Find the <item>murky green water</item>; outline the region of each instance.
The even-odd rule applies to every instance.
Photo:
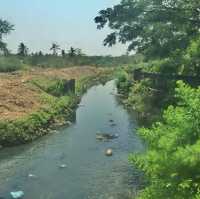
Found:
[[[0,197],[9,198],[10,191],[22,190],[25,194],[25,199],[124,199],[134,193],[139,184],[140,174],[128,164],[128,156],[129,152],[137,152],[143,149],[142,143],[136,135],[134,130],[135,124],[133,117],[118,103],[116,97],[111,93],[116,93],[114,81],[110,81],[104,86],[100,85],[92,88],[84,95],[81,102],[84,106],[79,107],[76,112],[76,122],[70,128],[63,128],[54,134],[46,136],[39,140],[29,145],[11,148],[0,151]],[[96,141],[96,132],[113,133],[118,133],[120,138],[105,142]],[[112,157],[106,157],[104,153],[106,148],[112,148],[114,153]],[[113,128],[108,121],[112,119],[117,124]],[[27,176],[32,173],[38,177],[32,178]],[[66,164],[66,168],[59,168],[61,164]]]

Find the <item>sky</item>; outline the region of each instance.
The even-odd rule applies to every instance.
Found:
[[[94,17],[98,15],[98,11],[119,3],[121,0],[1,0],[0,13],[1,13],[0,18],[7,20],[15,25],[15,30],[10,35],[6,36],[5,40],[8,44],[9,49],[15,53],[20,42],[23,42],[27,45],[31,52],[35,52],[41,50],[49,54],[50,45],[54,42],[57,42],[62,48],[67,50],[72,46],[76,48],[81,48],[83,52],[89,55],[113,55],[113,56],[125,54],[126,50],[126,46],[120,44],[111,48],[103,46],[103,41],[106,36],[111,30],[107,28],[103,30],[97,30],[94,21]]]

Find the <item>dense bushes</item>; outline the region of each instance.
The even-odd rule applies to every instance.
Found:
[[[169,106],[167,110],[164,113],[162,122],[155,123],[152,128],[148,129],[144,128],[140,129],[139,133],[148,145],[148,151],[144,154],[130,156],[130,160],[142,170],[143,170],[149,180],[149,184],[145,190],[141,192],[138,198],[143,199],[155,199],[160,198],[165,199],[169,198],[170,199],[196,199],[200,197],[199,193],[200,187],[200,171],[199,167],[200,161],[200,109],[199,111],[200,103],[200,87],[197,89],[192,88],[182,82],[178,82],[178,87],[176,90],[176,98],[178,102],[178,106]]]
[[[174,90],[176,86],[176,81],[172,79],[166,79],[162,81],[162,79],[150,79],[146,78],[139,81],[134,81],[134,78],[130,79],[135,83],[129,89],[123,88],[124,82],[123,78],[118,76],[118,85],[122,84],[121,88],[119,88],[119,93],[124,93],[127,98],[126,103],[128,105],[132,108],[137,111],[139,118],[139,122],[142,122],[142,124],[148,125],[157,120],[159,120],[163,110],[170,104],[176,105],[176,99],[174,99]],[[160,59],[156,59],[148,60],[150,59],[145,59],[141,62],[135,64],[133,68],[142,68],[143,71],[154,73],[170,74],[191,75],[199,75],[200,73],[199,59],[200,51],[200,40],[197,39],[191,42],[191,43],[185,51],[181,51],[177,50],[172,53],[171,57]],[[200,83],[195,81],[191,81],[190,84],[194,86],[198,85]],[[128,71],[129,79],[133,72]]]
[[[199,38],[192,40],[188,48],[187,49],[185,53],[184,51],[183,58],[184,62],[183,69],[183,73],[186,74],[195,75],[199,75],[200,73],[200,36]]]
[[[117,82],[116,82],[119,93],[123,94],[124,103],[130,108],[137,112],[139,123],[142,123],[144,125],[148,125],[160,118],[163,109],[167,107],[170,104],[175,104],[174,94],[174,90],[176,85],[176,81],[159,81],[148,79],[144,79],[140,81],[134,81],[133,76],[133,72],[134,68],[138,68],[140,66],[144,66],[144,71],[146,68],[145,63],[140,63],[135,66],[119,70],[117,74]],[[157,65],[150,65],[150,69],[155,71],[160,69]],[[159,66],[159,60],[157,63]]]
[[[131,81],[129,81],[129,75],[125,70],[119,69],[116,75],[117,78],[116,83],[118,91],[125,96],[129,93],[130,89],[132,84],[131,85]]]

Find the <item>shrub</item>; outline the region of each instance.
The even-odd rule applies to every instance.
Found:
[[[130,88],[132,84],[131,83],[129,80],[129,76],[127,72],[124,70],[120,69],[117,73],[116,77],[117,76],[116,84],[119,92],[124,94],[127,95],[129,94]]]
[[[144,154],[132,155],[130,157],[130,161],[144,172],[149,182],[148,186],[138,196],[139,199],[155,199],[159,198],[164,199],[195,199],[199,198],[200,184],[200,140],[200,87],[197,89],[192,88],[179,80],[176,92],[176,97],[178,101],[178,105],[175,107],[170,105],[163,115],[163,122],[157,122],[150,129],[144,128],[139,129],[139,133],[145,141],[149,149]]]

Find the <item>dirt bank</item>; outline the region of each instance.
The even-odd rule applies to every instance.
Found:
[[[61,69],[37,69],[29,71],[23,71],[12,73],[7,74],[3,73],[0,73],[0,120],[14,120],[27,115],[40,109],[42,105],[41,97],[41,91],[37,88],[30,85],[30,81],[34,79],[44,78],[75,79],[79,79],[88,76],[93,76],[97,75],[103,71],[104,69],[97,68],[93,67],[86,66],[84,67],[76,67]]]

